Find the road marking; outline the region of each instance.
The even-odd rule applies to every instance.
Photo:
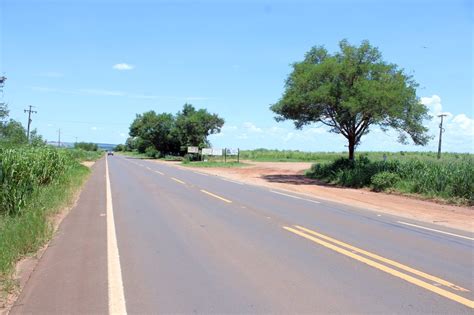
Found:
[[[215,198],[216,198],[228,203],[232,203],[232,201],[225,198],[221,197],[217,195],[202,189],[200,191]]]
[[[109,314],[127,314],[125,301],[119,252],[117,242],[114,219],[112,197],[108,165],[108,160],[106,157],[106,192],[107,224],[107,249],[108,283],[108,300]]]
[[[439,230],[434,229],[426,227],[413,224],[401,221],[397,221],[397,223],[398,223],[414,227],[431,231],[437,232],[439,233],[457,237],[466,239],[470,240],[474,240],[474,238],[456,234]]]
[[[356,254],[350,251],[320,239],[296,229],[287,226],[283,226],[284,229],[334,251],[354,259],[406,281],[413,284],[430,291],[471,308],[474,308],[474,301],[455,294],[409,275],[362,256]],[[323,235],[320,234],[313,231],[317,235]],[[302,227],[294,226],[300,228]]]
[[[193,172],[196,174],[197,174],[209,177],[209,175],[207,174],[195,171]]]
[[[153,170],[149,167],[145,167],[149,170],[151,171]]]
[[[155,172],[161,175],[163,175],[165,174],[159,171],[155,170],[154,172]]]
[[[174,177],[171,177],[171,179],[181,184],[187,184],[185,182]]]
[[[234,183],[240,185],[246,185],[243,183],[231,180],[225,178],[219,177],[220,179],[228,182]]]
[[[436,282],[457,291],[469,292],[469,290],[458,286],[454,284],[442,279],[415,269],[397,262],[359,248],[337,240],[328,236],[319,233],[309,229],[296,225],[295,227],[309,234],[311,234],[351,250],[358,253],[380,261],[424,278],[431,281]]]
[[[300,197],[292,195],[279,192],[278,191],[270,190],[270,192],[281,195],[296,199],[302,200],[318,204],[321,202],[313,200]]]

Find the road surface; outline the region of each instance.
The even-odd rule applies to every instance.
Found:
[[[435,226],[291,193],[236,182],[169,165],[119,156],[112,156],[97,162],[77,204],[65,219],[11,311],[12,314],[119,313],[139,314],[152,313],[313,313],[418,313],[473,314],[473,234]]]

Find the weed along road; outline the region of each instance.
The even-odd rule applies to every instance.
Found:
[[[176,313],[434,313],[454,314],[473,312],[473,234],[399,218],[292,193],[248,185],[202,174],[195,170],[120,156],[112,156],[97,162],[77,204],[66,217],[12,309],[11,314],[109,313],[113,314]]]

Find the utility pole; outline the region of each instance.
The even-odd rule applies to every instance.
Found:
[[[441,153],[442,135],[443,131],[444,133],[443,122],[443,117],[448,116],[445,114],[441,114],[437,116],[441,118],[441,120],[439,125],[440,131],[439,138],[438,153],[437,158],[440,159],[441,157]]]
[[[34,111],[32,110],[33,106],[29,105],[29,109],[25,109],[24,112],[27,113],[28,113],[28,117],[27,132],[27,139],[29,143],[30,137],[30,126],[32,121],[31,116],[32,113],[37,113],[37,111]]]
[[[58,129],[58,147],[61,147],[61,129]]]

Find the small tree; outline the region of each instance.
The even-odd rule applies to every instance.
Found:
[[[416,95],[416,83],[411,76],[406,74],[394,64],[390,64],[384,61],[380,52],[376,47],[372,47],[368,41],[364,41],[359,47],[351,45],[344,39],[339,43],[340,51],[332,55],[324,48],[320,46],[312,48],[305,56],[305,60],[293,64],[293,71],[287,79],[283,96],[277,103],[271,106],[271,110],[277,114],[276,120],[280,121],[288,119],[293,120],[297,129],[301,129],[305,125],[313,123],[321,123],[329,127],[331,132],[343,135],[348,140],[349,159],[353,160],[355,148],[360,142],[362,137],[368,133],[371,125],[379,125],[383,131],[393,128],[399,132],[399,141],[405,144],[409,136],[416,145],[425,145],[430,138],[427,134],[427,128],[423,126],[423,120],[430,118],[426,106],[420,103]]]

